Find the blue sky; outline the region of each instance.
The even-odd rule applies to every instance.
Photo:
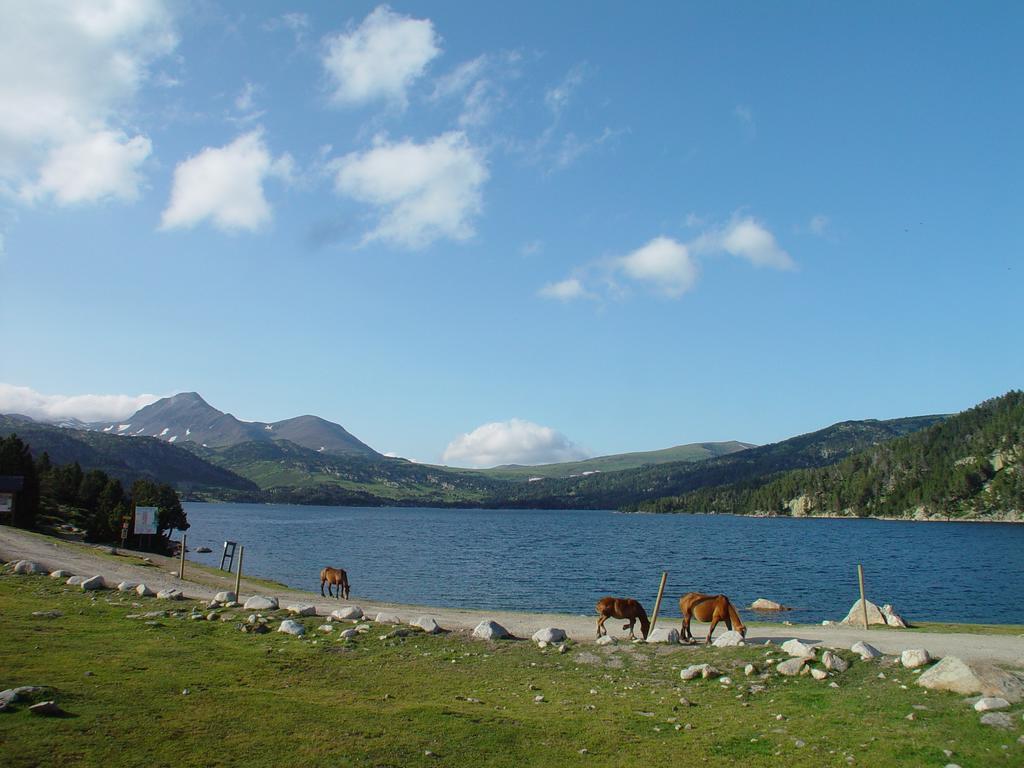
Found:
[[[1,2],[0,10],[0,314],[5,348],[0,364],[0,411],[120,419],[151,397],[192,390],[241,418],[270,421],[310,412],[338,422],[379,451],[454,465],[544,461],[730,439],[767,443],[846,419],[954,412],[1024,384],[1020,331],[1024,108],[1022,104],[1024,10],[1014,4],[664,3],[647,5],[516,3]]]

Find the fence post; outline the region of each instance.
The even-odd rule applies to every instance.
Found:
[[[241,546],[239,552],[239,556],[236,569],[235,590],[235,598],[236,602],[240,602],[240,595],[239,591],[240,587],[240,583],[244,554],[244,546]]]
[[[861,601],[865,630],[869,630],[868,614],[865,596],[863,570],[862,565],[858,564],[857,568]]]
[[[179,579],[183,579],[185,567],[185,556],[187,535],[183,533],[182,537],[180,555],[179,573],[178,575]]]
[[[649,637],[653,633],[656,623],[667,579],[667,572],[663,572],[650,625]]]

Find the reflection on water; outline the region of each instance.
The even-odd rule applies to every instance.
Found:
[[[909,620],[1024,623],[1024,526],[1008,524],[919,523],[866,520],[833,520],[674,515],[625,515],[604,511],[466,510],[187,503],[190,558],[218,566],[223,539],[237,540],[245,546],[245,572],[307,590],[318,590],[320,568],[330,564],[348,570],[354,596],[401,603],[592,614],[595,600],[607,594],[637,597],[651,608],[663,569],[670,573],[661,615],[678,616],[677,598],[686,591],[723,592],[742,607],[762,596],[797,608],[784,617],[800,623],[842,618],[858,596],[856,563],[864,564],[868,599],[890,603]],[[204,544],[214,552],[203,556],[193,551]]]

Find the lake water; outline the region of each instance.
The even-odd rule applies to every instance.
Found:
[[[1024,525],[989,523],[922,523],[864,520],[806,519],[689,515],[627,515],[606,511],[475,510],[406,508],[369,508],[187,503],[189,558],[218,566],[224,539],[245,545],[244,573],[276,580],[298,589],[318,591],[320,568],[329,564],[347,569],[354,597],[411,604],[592,614],[596,600],[607,594],[636,597],[651,611],[663,569],[670,573],[661,615],[678,616],[678,597],[689,590],[728,594],[741,607],[762,596],[797,608],[784,617],[800,623],[842,618],[858,596],[856,564],[863,563],[868,600],[891,603],[907,620],[1024,623]],[[213,549],[212,554],[198,554],[193,550],[204,545]]]

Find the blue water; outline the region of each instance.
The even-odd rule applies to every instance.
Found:
[[[189,557],[199,562],[219,566],[223,540],[235,540],[245,546],[244,572],[306,590],[319,590],[319,570],[327,564],[347,569],[354,597],[411,604],[592,614],[595,601],[603,595],[633,596],[652,607],[663,569],[670,573],[661,615],[678,616],[678,597],[686,591],[725,593],[741,607],[762,596],[796,608],[784,617],[800,623],[842,618],[858,596],[856,564],[863,563],[868,598],[880,604],[889,602],[908,620],[1024,623],[1024,525],[673,515],[627,515],[606,511],[478,510],[406,508],[369,508],[187,503]],[[205,544],[215,551],[199,555],[193,550]]]

